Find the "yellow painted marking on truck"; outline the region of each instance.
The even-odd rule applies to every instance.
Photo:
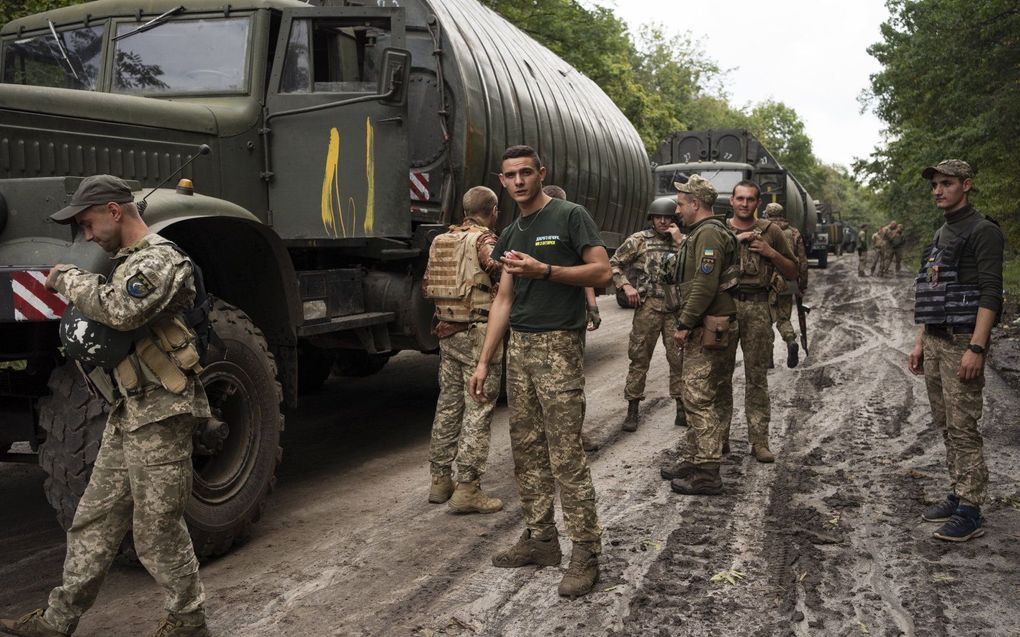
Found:
[[[367,236],[373,232],[374,222],[375,173],[374,154],[374,128],[370,118],[366,117],[366,155],[365,164],[367,187],[367,192],[364,225],[364,231]]]
[[[321,215],[325,232],[334,238],[338,236],[338,220],[341,233],[346,236],[342,212],[338,170],[340,149],[340,137],[338,129],[334,127],[330,131],[330,136],[326,160],[324,177],[321,196]]]

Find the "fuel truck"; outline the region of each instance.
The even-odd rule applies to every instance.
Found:
[[[377,371],[399,350],[434,352],[438,343],[429,330],[434,307],[420,295],[420,284],[430,240],[461,218],[460,197],[470,186],[487,185],[500,193],[501,222],[510,222],[515,206],[497,180],[501,154],[508,145],[532,144],[543,158],[552,182],[589,210],[611,247],[642,226],[653,188],[648,156],[634,127],[593,82],[475,0],[389,0],[308,4],[293,0],[101,0],[14,20],[0,28],[0,461],[38,461],[48,475],[44,489],[63,526],[69,525],[99,448],[106,411],[59,348],[57,325],[67,301],[43,287],[49,267],[72,262],[95,273],[109,271],[110,259],[73,229],[46,222],[48,215],[64,206],[84,176],[106,172],[130,181],[150,228],[175,242],[199,265],[214,303],[211,323],[215,332],[201,375],[215,416],[196,432],[193,491],[185,513],[199,556],[221,554],[245,536],[263,511],[282,453],[283,411],[297,404],[300,389],[318,386],[332,373],[363,376]]]

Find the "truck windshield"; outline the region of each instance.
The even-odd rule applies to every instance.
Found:
[[[6,42],[4,48],[3,82],[6,83],[87,90],[95,90],[101,58],[104,26],[78,28],[57,32],[57,40],[49,32],[30,38]],[[66,59],[61,49],[61,45],[67,54]]]
[[[212,93],[223,94],[246,92],[247,88],[250,19],[246,17],[231,18],[176,20],[114,42],[115,56],[112,92],[141,94],[162,93]],[[137,28],[136,23],[119,23],[117,27],[117,36],[129,33]]]

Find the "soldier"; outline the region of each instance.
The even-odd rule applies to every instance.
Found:
[[[936,206],[944,212],[944,223],[923,255],[916,283],[915,322],[923,325],[908,359],[910,372],[924,376],[933,419],[943,435],[952,490],[945,500],[925,510],[921,517],[928,522],[945,522],[933,533],[937,539],[960,542],[984,535],[980,507],[985,500],[988,474],[982,451],[983,442],[978,426],[983,406],[984,368],[992,328],[998,320],[1002,307],[1002,277],[1004,238],[997,224],[979,213],[968,201],[973,184],[973,172],[969,164],[961,160],[949,159],[924,169],[921,176],[930,182]],[[949,290],[955,291],[955,299],[950,299]]]
[[[879,233],[881,241],[880,254],[881,260],[879,272],[879,276],[884,278],[888,275],[892,258],[892,246],[891,242],[895,226],[895,222],[891,221],[880,229]]]
[[[773,321],[770,298],[787,287],[784,278],[796,279],[799,272],[795,255],[779,225],[767,220],[756,219],[755,215],[760,199],[758,184],[744,179],[733,188],[731,200],[735,215],[726,222],[738,238],[740,275],[737,285],[731,292],[736,305],[737,321],[745,374],[745,408],[752,453],[759,462],[772,463],[775,458],[768,445],[768,433],[770,417],[767,372],[773,341]],[[730,399],[723,411],[724,454],[728,452],[729,429],[732,416],[732,390]],[[796,348],[798,343],[792,342],[790,349]]]
[[[872,235],[872,241],[873,255],[871,263],[870,272],[872,276],[876,276],[876,271],[881,262],[884,249],[884,238],[883,227],[879,227]]]
[[[584,290],[587,313],[587,331],[595,331],[600,327],[601,319],[595,291],[593,287],[585,287]],[[542,188],[544,193],[554,199],[566,200],[567,196],[565,190],[561,187],[554,185],[547,185]]]
[[[796,367],[799,361],[799,348],[796,335],[790,320],[794,303],[794,295],[802,299],[806,291],[808,280],[808,264],[806,247],[801,233],[786,220],[783,205],[776,203],[769,203],[765,209],[766,218],[780,227],[784,234],[796,257],[798,273],[796,280],[787,280],[785,290],[777,295],[774,307],[776,315],[776,326],[787,346],[788,354],[787,364],[790,369]]]
[[[464,221],[433,240],[423,285],[425,296],[435,302],[437,322],[432,332],[439,337],[441,360],[439,374],[440,394],[437,402],[430,447],[431,483],[429,503],[448,503],[449,508],[456,513],[492,513],[502,509],[503,502],[480,491],[480,481],[488,458],[491,422],[494,403],[499,394],[503,351],[500,342],[494,355],[495,370],[486,380],[484,389],[488,402],[478,403],[467,395],[466,388],[484,342],[490,305],[495,295],[502,267],[491,255],[497,238],[493,230],[498,218],[497,196],[491,189],[480,186],[469,189],[463,197]],[[452,464],[457,461],[457,483],[455,489],[452,478]]]
[[[895,273],[899,274],[901,270],[901,265],[905,242],[905,238],[903,234],[903,226],[895,221],[891,223],[892,229],[889,235],[889,240],[890,258],[895,267]]]
[[[575,597],[588,593],[598,579],[602,532],[595,506],[595,494],[581,439],[585,408],[582,334],[585,324],[582,287],[607,287],[611,280],[608,255],[601,236],[589,213],[580,205],[551,198],[541,191],[545,170],[536,152],[528,146],[512,146],[503,155],[500,180],[520,209],[520,215],[502,234],[495,248],[504,265],[499,289],[491,309],[485,343],[469,385],[474,399],[485,400],[482,389],[492,357],[509,324],[511,330],[507,362],[507,389],[510,412],[510,437],[526,529],[517,544],[493,557],[493,565],[506,568],[560,564],[561,555],[554,518],[554,495],[559,490],[567,531],[573,543],[570,564],[558,587],[560,596]]]
[[[208,636],[204,609],[205,595],[198,573],[199,566],[183,515],[192,488],[192,436],[197,419],[211,416],[205,393],[195,373],[199,369],[195,335],[182,316],[193,308],[196,295],[192,262],[169,241],[151,233],[139,214],[128,185],[116,176],[100,175],[84,178],[66,207],[50,216],[56,223],[76,222],[86,238],[114,255],[115,267],[108,279],[67,264],[54,265],[45,285],[67,297],[72,305],[62,321],[61,334],[68,355],[77,359],[83,371],[95,365],[86,378],[112,405],[94,469],[67,534],[67,548],[62,584],[50,593],[48,609],[37,610],[15,621],[0,619],[0,627],[6,634],[34,637],[55,637],[73,634],[81,615],[93,605],[105,576],[128,530],[132,531],[139,560],[166,591],[166,616],[152,637]],[[178,339],[189,344],[176,352],[165,344]]]
[[[858,266],[858,275],[862,277],[866,276],[866,272],[868,245],[868,235],[867,231],[868,227],[868,223],[862,223],[858,232],[857,238]]]
[[[688,233],[668,271],[666,282],[679,284],[682,304],[675,325],[674,341],[684,356],[682,381],[683,401],[689,427],[688,432],[687,459],[661,469],[662,478],[671,480],[671,489],[678,493],[694,495],[715,495],[721,493],[722,484],[719,472],[722,453],[723,426],[721,406],[732,398],[724,393],[732,391],[729,382],[733,374],[737,339],[736,308],[728,290],[736,281],[737,242],[735,238],[720,219],[713,217],[711,209],[718,193],[710,182],[697,174],[674,184],[678,191],[676,208]]]
[[[670,370],[669,390],[676,403],[675,425],[684,425],[685,419],[682,398],[682,357],[673,342],[675,311],[667,310],[662,285],[662,265],[668,256],[675,254],[677,243],[670,233],[671,226],[676,228],[675,199],[663,197],[653,201],[648,211],[649,227],[630,236],[621,244],[610,261],[614,285],[623,291],[632,305],[636,308],[633,316],[628,353],[630,363],[623,394],[628,403],[628,413],[622,425],[624,431],[636,431],[640,423],[639,404],[644,398],[644,389],[650,361],[660,336],[664,345]],[[628,279],[627,270],[638,273],[635,280]]]

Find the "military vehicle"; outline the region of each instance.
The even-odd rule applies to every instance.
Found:
[[[378,0],[359,7],[340,1],[313,6],[297,0],[192,0],[102,0],[14,20],[0,29],[0,147],[0,451],[3,460],[36,460],[10,451],[13,442],[28,441],[48,475],[45,491],[65,527],[70,522],[96,456],[106,413],[58,348],[57,321],[67,302],[42,287],[50,265],[71,262],[95,272],[109,271],[109,259],[73,229],[46,222],[49,214],[64,206],[84,175],[108,172],[132,181],[150,227],[178,243],[200,266],[215,302],[213,325],[223,344],[210,346],[202,377],[216,416],[196,433],[195,486],[185,514],[200,556],[225,552],[260,517],[281,456],[282,409],[296,405],[300,388],[321,384],[331,372],[353,375],[373,374],[398,350],[436,351],[437,341],[429,331],[433,309],[419,291],[430,239],[461,218],[459,203],[465,189],[484,184],[500,192],[502,222],[509,223],[514,208],[495,175],[505,146],[532,144],[545,159],[549,181],[589,209],[611,246],[642,226],[653,186],[647,155],[633,126],[593,82],[475,0]],[[189,180],[174,188],[175,174],[203,145],[210,146],[179,174]],[[150,191],[171,176],[170,187]]]
[[[767,204],[775,202],[783,205],[788,219],[805,237],[814,236],[816,220],[813,200],[803,187],[747,129],[719,129],[700,131],[677,131],[661,142],[652,158],[655,177],[655,196],[675,195],[673,184],[677,176],[698,174],[711,181],[720,195],[713,209],[718,214],[731,215],[730,197],[734,186],[740,181],[747,179],[760,185],[762,198],[759,208],[760,215]]]

